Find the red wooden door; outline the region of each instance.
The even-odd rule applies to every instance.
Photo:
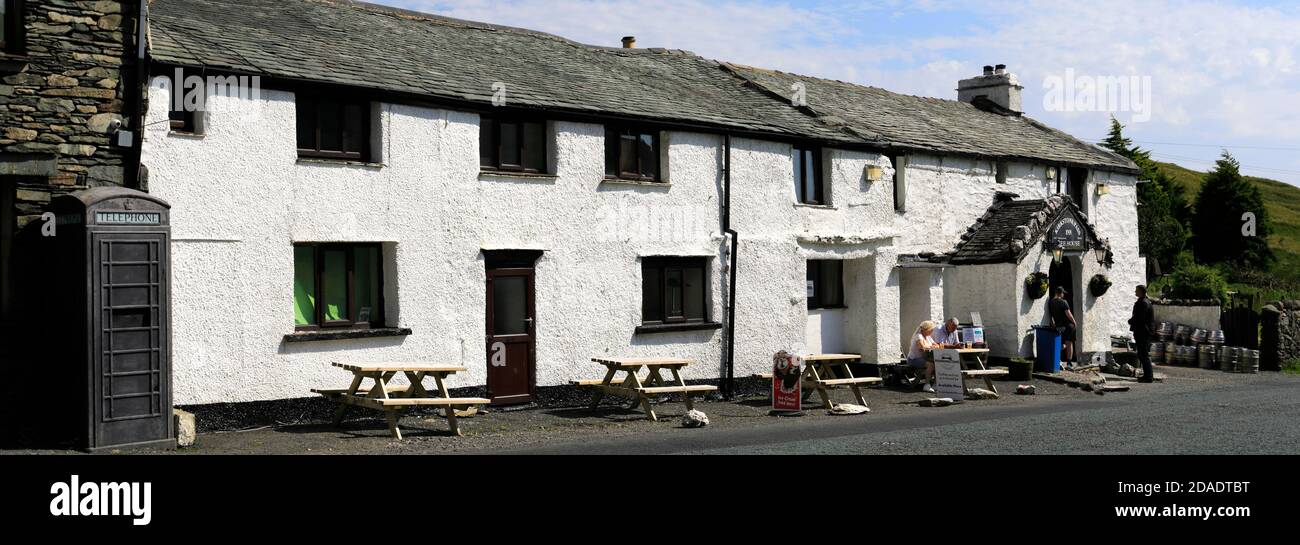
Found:
[[[534,398],[535,375],[534,278],[534,268],[502,268],[487,270],[487,386],[492,405],[506,405],[532,402]]]

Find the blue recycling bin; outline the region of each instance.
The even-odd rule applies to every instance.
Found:
[[[1053,373],[1060,371],[1062,344],[1061,332],[1057,329],[1045,326],[1034,326],[1036,338],[1036,344],[1035,371]]]

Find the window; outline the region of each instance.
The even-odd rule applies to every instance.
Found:
[[[480,163],[482,169],[543,173],[547,172],[546,157],[546,127],[544,121],[528,121],[516,119],[502,119],[482,117],[480,127]]]
[[[297,329],[308,330],[323,328],[365,328],[382,326],[384,322],[382,292],[382,250],[379,244],[322,244],[294,244],[294,316]]]
[[[23,15],[24,11],[23,0],[0,0],[0,40],[0,52],[17,53],[21,47],[24,30]]]
[[[706,284],[708,259],[701,258],[653,257],[643,259],[643,321],[647,324],[694,322],[704,322],[708,320]]]
[[[1008,163],[1004,161],[997,161],[995,169],[995,177],[996,183],[1001,184],[1007,183],[1008,169]]]
[[[300,157],[307,157],[364,161],[369,161],[370,137],[370,126],[369,103],[361,100],[335,97],[325,97],[299,94],[296,101],[297,117],[297,138]]]
[[[907,192],[906,177],[906,173],[909,160],[907,156],[899,155],[901,156],[890,156],[891,163],[894,169],[893,185],[894,195],[894,206],[897,213],[906,213],[906,198]]]
[[[809,309],[844,308],[842,276],[842,268],[843,262],[838,260],[808,260],[807,265],[807,300]]]
[[[169,117],[170,129],[176,132],[193,133],[197,134],[199,131],[197,122],[198,112],[187,109],[184,105],[178,105],[176,99],[170,100],[169,111]],[[172,93],[184,93],[179,89],[174,89]]]
[[[793,149],[793,172],[797,198],[799,203],[806,204],[827,204],[825,197],[823,185],[823,177],[820,148],[815,147],[795,145]]]
[[[657,182],[660,174],[659,163],[660,138],[658,133],[639,129],[619,127],[606,127],[606,176],[631,180]]]

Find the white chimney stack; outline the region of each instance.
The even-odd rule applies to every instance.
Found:
[[[1023,89],[1015,75],[1007,71],[1005,64],[999,64],[995,66],[985,66],[982,75],[960,81],[958,88],[958,101],[976,104],[976,100],[981,97],[1003,109],[1018,113],[1023,113],[1021,93]]]

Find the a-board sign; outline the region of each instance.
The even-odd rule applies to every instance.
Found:
[[[939,397],[950,398],[956,401],[964,400],[964,384],[962,379],[960,358],[958,350],[944,349],[934,351],[935,369],[935,376],[936,382],[935,387],[936,393]]]
[[[801,410],[802,392],[802,380],[803,362],[801,357],[782,350],[775,355],[773,361],[771,394],[772,410],[797,412]]]

